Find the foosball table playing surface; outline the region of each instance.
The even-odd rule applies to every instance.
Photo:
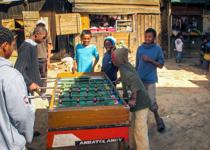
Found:
[[[69,73],[61,73],[57,75],[48,113],[48,130],[47,145],[48,149],[53,149],[65,147],[84,146],[82,145],[102,144],[116,142],[122,143],[128,141],[129,112],[129,108],[124,101],[120,96],[115,87],[112,83],[107,77],[104,73],[77,73],[73,74]]]

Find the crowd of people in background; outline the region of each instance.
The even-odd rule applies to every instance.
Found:
[[[33,95],[35,91],[42,96],[45,95],[45,91],[39,88],[46,86],[47,70],[50,60],[52,44],[45,25],[44,21],[38,21],[33,33],[31,33],[31,37],[23,42],[18,50],[18,56],[14,69],[8,60],[12,54],[14,42],[14,37],[11,31],[3,27],[0,27],[0,74],[0,98],[2,119],[0,119],[1,132],[0,137],[0,145],[5,149],[24,149],[26,142],[31,142],[34,134],[34,112],[27,95]],[[106,50],[102,62],[102,71],[104,71],[116,87],[121,81],[123,86],[124,92],[131,91],[131,94],[127,97],[130,108],[131,116],[130,139],[129,148],[135,150],[149,150],[149,143],[147,121],[149,108],[154,114],[158,131],[162,133],[165,129],[165,125],[163,120],[158,113],[158,104],[156,98],[156,84],[158,81],[157,68],[162,68],[164,65],[164,59],[163,52],[160,46],[155,43],[157,34],[155,30],[150,28],[145,31],[145,41],[142,45],[138,47],[136,55],[136,66],[130,65],[128,57],[129,53],[129,49],[122,45],[119,48],[114,37],[109,36],[104,39],[104,46]],[[81,43],[75,46],[74,63],[72,67],[72,72],[94,72],[95,67],[99,60],[99,54],[95,45],[90,44],[92,36],[90,30],[84,30],[81,34]],[[177,42],[178,46],[180,44],[178,40]],[[11,131],[6,129],[10,127]],[[119,71],[120,77],[118,77],[118,72]]]
[[[204,35],[203,35],[201,39],[200,50],[200,55],[199,53],[200,57],[200,64],[201,68],[207,71],[209,70],[210,60],[210,39],[208,35],[206,34]],[[174,50],[176,54],[175,61],[176,59],[176,63],[181,63],[182,61],[184,49],[185,44],[184,43],[184,37],[181,32],[179,32],[176,37],[174,44]]]

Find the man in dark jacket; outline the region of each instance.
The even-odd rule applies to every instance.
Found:
[[[23,76],[27,86],[29,92],[32,92],[38,90],[40,85],[41,85],[41,77],[40,77],[38,61],[37,56],[37,43],[41,43],[45,39],[47,35],[47,31],[46,28],[42,27],[36,27],[34,30],[33,34],[30,38],[25,40],[21,45],[18,51],[18,57],[15,66],[15,68],[21,72]]]

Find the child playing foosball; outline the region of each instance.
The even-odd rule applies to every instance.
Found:
[[[121,77],[121,81],[126,85],[128,89],[132,91],[132,95],[131,98],[128,103],[130,107],[131,113],[132,111],[131,129],[132,131],[130,132],[131,136],[130,139],[130,143],[129,145],[131,149],[140,150],[149,150],[148,128],[147,125],[148,108],[150,105],[150,99],[148,94],[134,67],[128,62],[128,49],[124,48],[120,48],[112,52],[112,61],[115,66],[119,69]],[[136,143],[136,145],[133,144]]]
[[[98,51],[95,45],[90,45],[90,40],[91,42],[92,35],[90,31],[91,30],[83,30],[81,36],[81,40],[82,44],[78,44],[76,47],[76,49],[74,59],[74,66],[73,71],[82,72],[94,72],[94,69],[99,60],[99,56]],[[93,62],[93,58],[95,58],[94,64]]]

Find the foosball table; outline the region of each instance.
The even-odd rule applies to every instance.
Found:
[[[129,112],[129,108],[124,101],[120,96],[115,87],[112,83],[107,77],[104,73],[77,73],[73,74],[69,73],[61,73],[58,74],[55,82],[55,86],[53,90],[52,96],[48,113],[48,124],[47,147],[48,149],[52,149],[87,145],[100,144],[110,143],[114,142],[123,143],[128,141]]]

